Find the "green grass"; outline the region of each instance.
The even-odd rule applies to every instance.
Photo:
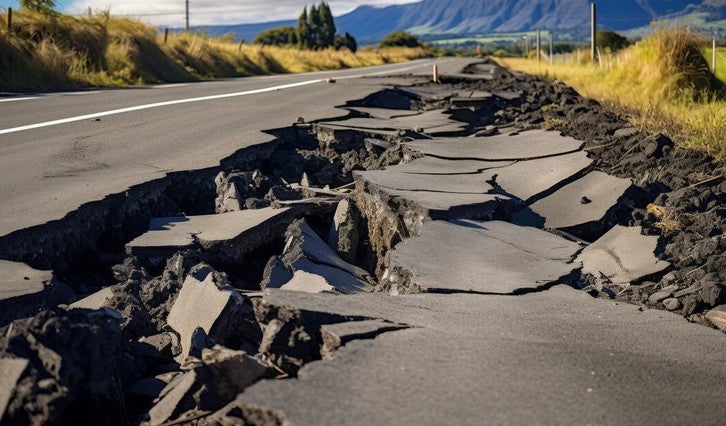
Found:
[[[431,49],[362,49],[355,53],[346,50],[302,51],[294,48],[237,44],[228,37],[213,38],[202,34],[190,33],[170,34],[167,43],[155,28],[132,19],[113,17],[103,12],[95,16],[77,17],[59,14],[51,15],[22,11],[13,13],[13,30],[8,32],[5,18],[0,20],[0,91],[26,91],[49,90],[79,87],[108,87],[154,83],[176,82],[267,74],[330,70],[384,64],[431,56]]]
[[[710,73],[710,53],[708,60],[704,57],[708,41],[685,29],[663,30],[633,46],[615,55],[607,55],[603,60],[603,66],[585,61],[568,60],[561,63],[549,64],[526,59],[499,59],[500,63],[511,68],[565,82],[584,96],[596,99],[626,113],[634,124],[649,132],[664,132],[670,135],[680,146],[704,150],[718,158],[726,158],[726,89],[723,84],[726,61],[724,49],[719,50],[717,77]],[[582,52],[580,58],[589,58],[589,52]]]

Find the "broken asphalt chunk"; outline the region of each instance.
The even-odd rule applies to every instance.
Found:
[[[58,301],[54,292],[56,284],[53,271],[42,271],[33,268],[24,263],[0,260],[0,274],[2,278],[0,282],[0,326],[7,324],[13,320],[34,314],[40,309],[51,306]]]
[[[353,293],[365,290],[372,278],[366,271],[341,259],[336,252],[327,245],[310,227],[303,218],[292,223],[287,231],[288,240],[283,253],[281,257],[274,257],[268,262],[261,287],[266,288],[280,288],[290,290],[312,292],[330,291],[346,293]]]
[[[513,133],[483,137],[420,139],[404,143],[408,146],[427,155],[451,159],[475,159],[489,161],[526,160],[570,153],[581,149],[583,142],[564,136],[557,132],[541,130],[530,130],[519,133]]]
[[[19,358],[0,358],[0,377],[2,377],[2,381],[0,381],[0,421],[1,421],[5,413],[8,403],[13,395],[17,382],[23,374],[29,363],[27,359]]]
[[[579,245],[556,235],[533,228],[522,227],[501,221],[482,222],[470,220],[432,221],[423,224],[419,235],[405,240],[389,253],[388,268],[381,282],[381,288],[392,293],[431,292],[466,292],[512,294],[527,290],[534,290],[552,283],[559,282],[580,266],[571,260],[579,249]]]
[[[332,359],[336,351],[342,346],[353,340],[368,339],[373,338],[380,334],[390,331],[399,330],[408,327],[401,325],[378,319],[369,319],[371,320],[354,321],[325,325],[321,326],[321,332],[323,343],[321,350],[321,355],[323,359]]]
[[[601,235],[609,226],[608,213],[621,203],[626,202],[626,193],[633,185],[629,179],[618,178],[599,171],[593,171],[579,179],[562,187],[553,193],[535,202],[528,207],[514,214],[512,218],[514,223],[525,226],[532,226],[553,229],[560,229],[591,241]]]
[[[296,211],[288,208],[276,209],[269,208],[236,211],[220,214],[152,219],[149,231],[133,240],[126,245],[127,254],[143,256],[155,256],[165,259],[179,251],[200,246],[205,249],[224,256],[231,261],[239,261],[246,254],[280,237],[285,225],[291,221]]]
[[[181,363],[193,347],[193,340],[196,330],[200,329],[213,340],[222,344],[240,347],[244,345],[253,346],[261,337],[261,333],[255,321],[251,305],[231,286],[223,275],[213,270],[208,266],[201,264],[191,270],[187,276],[167,318],[168,324],[179,334],[182,353],[175,358]]]
[[[658,243],[658,236],[641,235],[641,227],[626,227],[617,225],[595,242],[584,249],[577,259],[583,266],[583,273],[588,273],[597,276],[603,275],[616,284],[636,282],[644,278],[662,271],[669,267],[670,263],[658,259],[654,253]],[[670,296],[672,291],[667,291],[662,300]]]

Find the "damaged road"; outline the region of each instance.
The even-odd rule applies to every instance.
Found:
[[[308,122],[303,117],[268,132],[275,139],[237,151],[211,168],[170,174],[88,204],[59,221],[14,232],[0,239],[7,280],[1,297],[0,370],[5,378],[0,393],[0,423],[207,424],[462,424],[582,423],[589,424],[717,422],[726,414],[722,388],[726,375],[723,332],[726,292],[723,285],[723,182],[713,178],[693,187],[688,176],[658,174],[662,168],[686,170],[687,159],[695,160],[701,177],[719,175],[724,165],[673,151],[667,137],[642,135],[616,116],[564,86],[509,72],[483,60],[445,61],[440,84],[427,83],[424,72],[363,78],[360,93],[329,115]],[[706,221],[712,225],[688,259],[673,252],[704,231]],[[677,216],[680,207],[683,226],[665,229],[665,219]]]

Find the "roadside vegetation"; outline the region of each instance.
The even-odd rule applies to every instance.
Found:
[[[351,49],[349,44],[335,46],[335,40],[346,40],[346,35],[333,38],[334,46],[316,46],[314,50],[295,45],[273,46],[234,42],[234,34],[218,37],[189,32],[162,34],[153,27],[135,20],[110,16],[107,10],[84,17],[67,16],[53,11],[53,4],[47,0],[33,0],[39,7],[22,6],[20,11],[13,11],[12,28],[7,29],[6,10],[0,9],[0,91],[29,91],[50,90],[79,87],[113,87],[157,83],[167,83],[279,73],[290,73],[340,69],[400,62],[433,55],[430,49],[397,47],[379,49],[371,47]]]
[[[628,47],[617,46],[623,50],[605,48],[601,49],[601,60],[593,64],[589,59],[589,50],[556,57],[552,65],[546,59],[539,62],[531,58],[498,58],[501,64],[513,69],[562,81],[576,89],[582,95],[599,100],[629,116],[633,124],[647,131],[667,133],[682,146],[704,150],[718,158],[726,158],[726,49],[721,48],[717,61],[717,72],[715,76],[710,71],[710,50],[708,41],[688,29],[661,29],[650,37]]]

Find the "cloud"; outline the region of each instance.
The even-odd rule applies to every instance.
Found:
[[[226,1],[215,0],[190,0],[190,25],[199,25],[254,23],[294,19],[298,17],[305,4],[297,0],[262,0]],[[71,0],[64,11],[71,14],[85,14],[89,9],[93,11],[104,10],[110,10],[112,15],[126,15],[136,17],[155,25],[184,26],[185,0],[157,0],[152,3],[147,0],[125,0],[121,2],[114,2],[110,0]],[[327,0],[335,17],[346,13],[361,5],[383,6],[394,4],[411,3],[420,0]],[[310,1],[308,5],[314,4]]]

